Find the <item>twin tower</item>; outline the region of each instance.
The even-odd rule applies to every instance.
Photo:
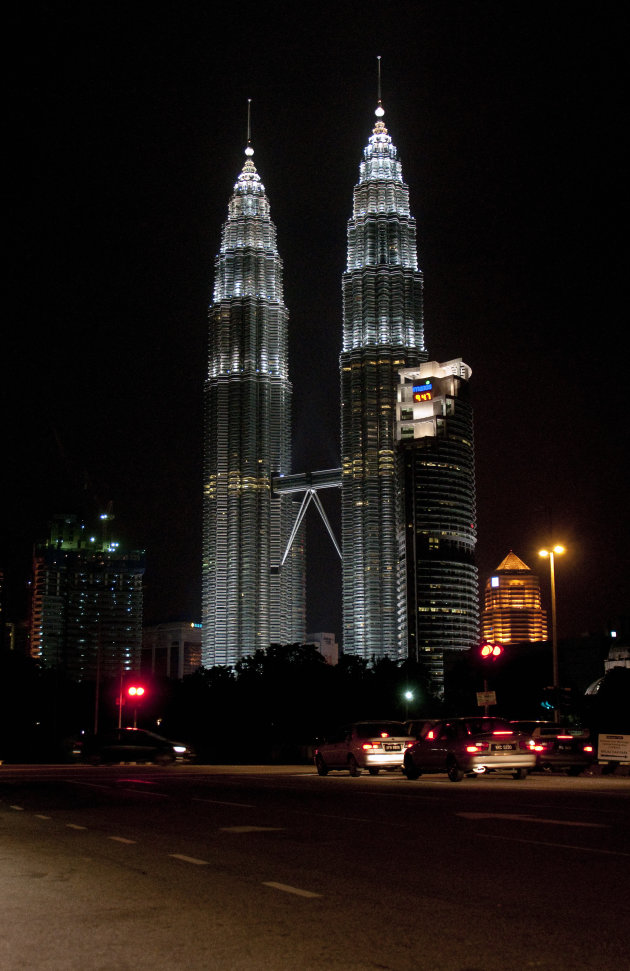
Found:
[[[418,269],[416,231],[398,153],[383,121],[384,112],[379,100],[374,127],[363,154],[348,232],[347,268],[343,276],[343,334],[340,361],[341,399],[341,469],[291,477],[291,384],[288,377],[288,313],[283,300],[282,266],[268,200],[248,143],[245,162],[234,187],[216,261],[214,293],[210,311],[209,359],[205,390],[203,542],[203,665],[234,665],[239,658],[276,644],[303,643],[306,633],[305,594],[306,558],[297,491],[316,497],[317,486],[340,486],[342,511],[343,651],[369,659],[410,657],[427,662],[439,686],[444,650],[471,648],[478,636],[473,422],[468,390],[469,368],[459,358],[440,364],[428,361],[424,340],[422,271]]]

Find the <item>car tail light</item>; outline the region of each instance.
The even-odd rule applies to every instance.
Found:
[[[430,740],[434,740],[436,736],[435,737],[435,733],[433,730],[429,730],[426,735],[425,738]]]
[[[510,730],[495,730],[491,733],[496,736],[499,735],[511,735],[514,733]]]
[[[363,750],[373,750],[380,749],[382,748],[381,743],[363,743],[362,746]]]
[[[414,742],[410,740],[405,742],[404,747],[406,749],[411,747],[414,743]]]
[[[530,746],[531,750],[537,752],[544,752],[545,750],[545,746],[539,743],[532,742]]]
[[[477,742],[477,743],[466,746],[466,751],[473,754],[478,752],[487,750],[489,747],[488,743],[484,742]]]
[[[560,740],[572,740],[573,736],[564,734],[559,734],[555,737]]]
[[[591,754],[595,751],[592,745],[586,745],[582,748],[585,753]]]

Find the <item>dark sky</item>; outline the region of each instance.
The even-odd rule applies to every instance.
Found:
[[[252,140],[278,232],[289,312],[296,471],[339,465],[338,358],[341,340],[341,277],[345,264],[346,229],[359,162],[374,121],[377,55],[382,55],[385,122],[398,148],[418,227],[420,263],[425,275],[425,338],[431,360],[461,356],[474,370],[480,584],[511,549],[548,579],[536,550],[554,538],[568,547],[557,569],[559,636],[600,630],[628,611],[627,339],[625,214],[625,36],[620,5],[573,2],[451,2],[447,0],[277,3],[115,2],[63,2],[22,4],[9,21],[8,45],[12,53],[5,123],[11,283],[3,332],[2,379],[7,425],[2,448],[5,487],[0,564],[6,570],[10,605],[28,577],[32,541],[44,535],[50,514],[76,506],[76,484],[89,482],[86,495],[114,505],[116,538],[147,551],[146,621],[200,615],[202,391],[206,362],[206,316],[221,228],[246,145],[246,99],[252,98]],[[340,631],[340,569],[324,530],[313,516],[310,526],[309,629]],[[338,523],[338,494],[323,499]]]

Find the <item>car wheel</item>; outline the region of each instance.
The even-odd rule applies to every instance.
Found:
[[[421,771],[417,767],[411,758],[407,758],[409,759],[405,759],[403,766],[403,771],[406,776],[408,780],[414,780],[420,777]]]
[[[377,776],[379,773],[379,769],[374,767],[370,767],[368,771],[371,776]]]
[[[447,770],[448,778],[453,782],[460,782],[464,777],[464,773],[454,761],[448,766]]]
[[[349,772],[351,776],[356,777],[360,776],[361,771],[357,763],[355,758],[351,755],[348,759],[348,766]]]
[[[164,766],[172,764],[175,760],[175,756],[171,753],[165,752],[157,753],[154,759],[154,763],[158,765]]]
[[[329,770],[322,757],[319,754],[316,758],[315,763],[318,775],[323,776],[327,775]]]
[[[513,778],[518,780],[522,780],[526,778],[528,773],[526,768],[517,768],[513,773]]]

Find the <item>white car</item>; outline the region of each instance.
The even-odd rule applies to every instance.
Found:
[[[354,723],[331,734],[316,749],[314,759],[318,774],[324,776],[331,770],[347,770],[353,776],[358,776],[363,768],[367,769],[371,775],[377,775],[381,769],[392,771],[402,768],[405,750],[413,743],[403,722],[387,720],[375,720]]]

